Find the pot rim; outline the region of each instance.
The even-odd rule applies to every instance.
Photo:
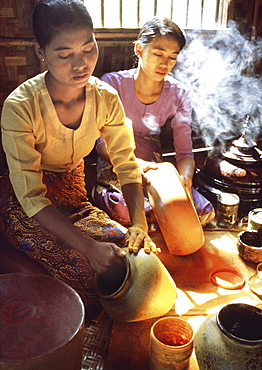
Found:
[[[247,244],[241,240],[242,235],[251,233],[252,234],[259,234],[258,230],[243,230],[245,231],[241,231],[238,235],[238,244],[243,247],[248,248],[255,251],[262,251],[262,246],[259,247],[248,244]]]
[[[194,331],[192,327],[189,323],[188,321],[181,317],[173,316],[165,316],[161,318],[156,320],[152,325],[150,329],[150,333],[151,337],[153,337],[156,342],[164,348],[176,349],[176,352],[182,351],[186,348],[191,346],[195,339],[195,335]],[[191,333],[191,339],[186,343],[182,345],[176,345],[178,346],[170,345],[166,344],[160,341],[156,336],[154,331],[156,326],[157,325],[163,321],[168,320],[170,319],[173,320],[178,321],[186,325]]]
[[[253,346],[260,345],[261,347],[262,341],[262,336],[258,339],[247,339],[240,337],[237,336],[229,332],[224,326],[221,321],[221,317],[222,311],[227,310],[231,307],[236,306],[240,307],[245,308],[254,313],[261,315],[261,321],[262,319],[262,310],[254,306],[248,304],[242,303],[233,303],[225,306],[216,314],[216,321],[218,326],[224,335],[233,340],[239,342],[237,343]]]
[[[99,274],[95,274],[94,280],[94,284],[96,292],[100,298],[113,299],[122,291],[128,280],[130,273],[130,261],[125,257],[122,259],[125,261],[126,273],[124,278],[121,284],[117,290],[111,294],[102,294],[100,291],[98,282],[99,278]]]

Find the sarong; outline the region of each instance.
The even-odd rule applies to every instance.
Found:
[[[94,289],[94,273],[86,259],[78,251],[67,245],[44,229],[36,220],[30,218],[26,215],[16,197],[7,172],[0,179],[0,230],[8,242],[13,246],[39,262],[47,269],[50,275],[66,283],[74,289],[80,296],[86,308],[86,314],[92,316],[100,306],[99,301]],[[43,181],[47,187],[47,196],[55,207],[62,213],[76,226],[87,235],[98,241],[111,242],[116,244],[121,247],[125,246],[125,236],[126,229],[116,222],[110,219],[106,213],[95,207],[89,202],[85,188],[84,173],[84,165],[83,163],[71,172],[59,172],[43,171]]]

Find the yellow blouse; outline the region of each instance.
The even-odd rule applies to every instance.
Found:
[[[2,110],[1,124],[3,147],[5,152],[10,173],[10,179],[17,197],[27,215],[31,217],[51,202],[45,197],[46,188],[42,181],[42,170],[48,170],[58,172],[71,171],[90,153],[101,133],[105,141],[116,173],[122,185],[135,182],[141,182],[141,176],[138,164],[133,152],[135,147],[133,132],[130,121],[126,119],[122,105],[116,91],[111,86],[92,76],[86,86],[86,98],[85,107],[81,123],[78,129],[74,130],[65,126],[60,122],[45,83],[45,72],[28,80],[13,91],[6,99]]]

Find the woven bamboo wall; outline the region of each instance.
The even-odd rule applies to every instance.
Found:
[[[31,23],[31,15],[34,7],[38,0],[0,0],[0,37],[8,37],[21,39],[33,37]]]
[[[32,27],[31,22],[31,15],[37,0],[0,0],[0,78],[1,82],[0,99],[0,108],[1,108],[4,100],[9,93],[20,84],[37,73],[39,72],[39,65],[34,52]]]
[[[0,101],[1,107],[4,100],[10,92],[27,79],[33,76],[39,72],[37,59],[34,52],[33,42],[29,40],[10,39],[2,42],[0,39],[0,76],[1,80]]]
[[[119,43],[117,47],[104,46],[102,42],[98,43],[99,49],[99,57],[97,65],[94,72],[94,76],[101,77],[105,73],[109,72],[114,71],[132,68],[133,64],[132,60],[133,52],[133,47],[128,45],[123,44]]]
[[[31,15],[37,0],[0,0],[0,82],[1,86],[0,99],[0,110],[7,95],[22,82],[43,70],[44,66],[40,65],[39,61],[35,55],[33,45],[33,38],[31,26]],[[138,30],[103,30],[99,29],[96,33],[100,54],[98,62],[94,74],[99,77],[104,73],[114,70],[126,69],[133,67],[133,42],[138,34]],[[258,35],[262,37],[262,0],[232,0],[230,4],[229,13],[229,18],[238,21],[242,27],[247,29],[254,24],[254,19],[256,22],[256,30]],[[259,6],[255,6],[259,3]]]

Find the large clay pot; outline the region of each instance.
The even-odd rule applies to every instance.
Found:
[[[150,182],[147,188],[150,203],[162,233],[170,254],[179,255],[187,255],[195,252],[203,246],[205,240],[203,230],[193,203],[181,181],[180,177],[176,169],[170,162],[158,163],[158,170],[153,169],[146,172],[145,175]]]
[[[126,252],[125,262],[125,266],[115,265],[110,268],[105,274],[95,275],[95,289],[100,298],[101,304],[107,313],[117,320],[129,322],[143,320],[164,315],[171,309],[174,304],[176,297],[176,286],[172,278],[158,257],[154,253],[146,254],[143,248],[136,254],[129,252],[127,248],[123,248]]]
[[[202,323],[195,336],[195,348],[196,356],[200,370],[261,370],[262,366],[262,310],[256,307],[246,304],[229,304],[221,309],[219,313],[210,316]]]

